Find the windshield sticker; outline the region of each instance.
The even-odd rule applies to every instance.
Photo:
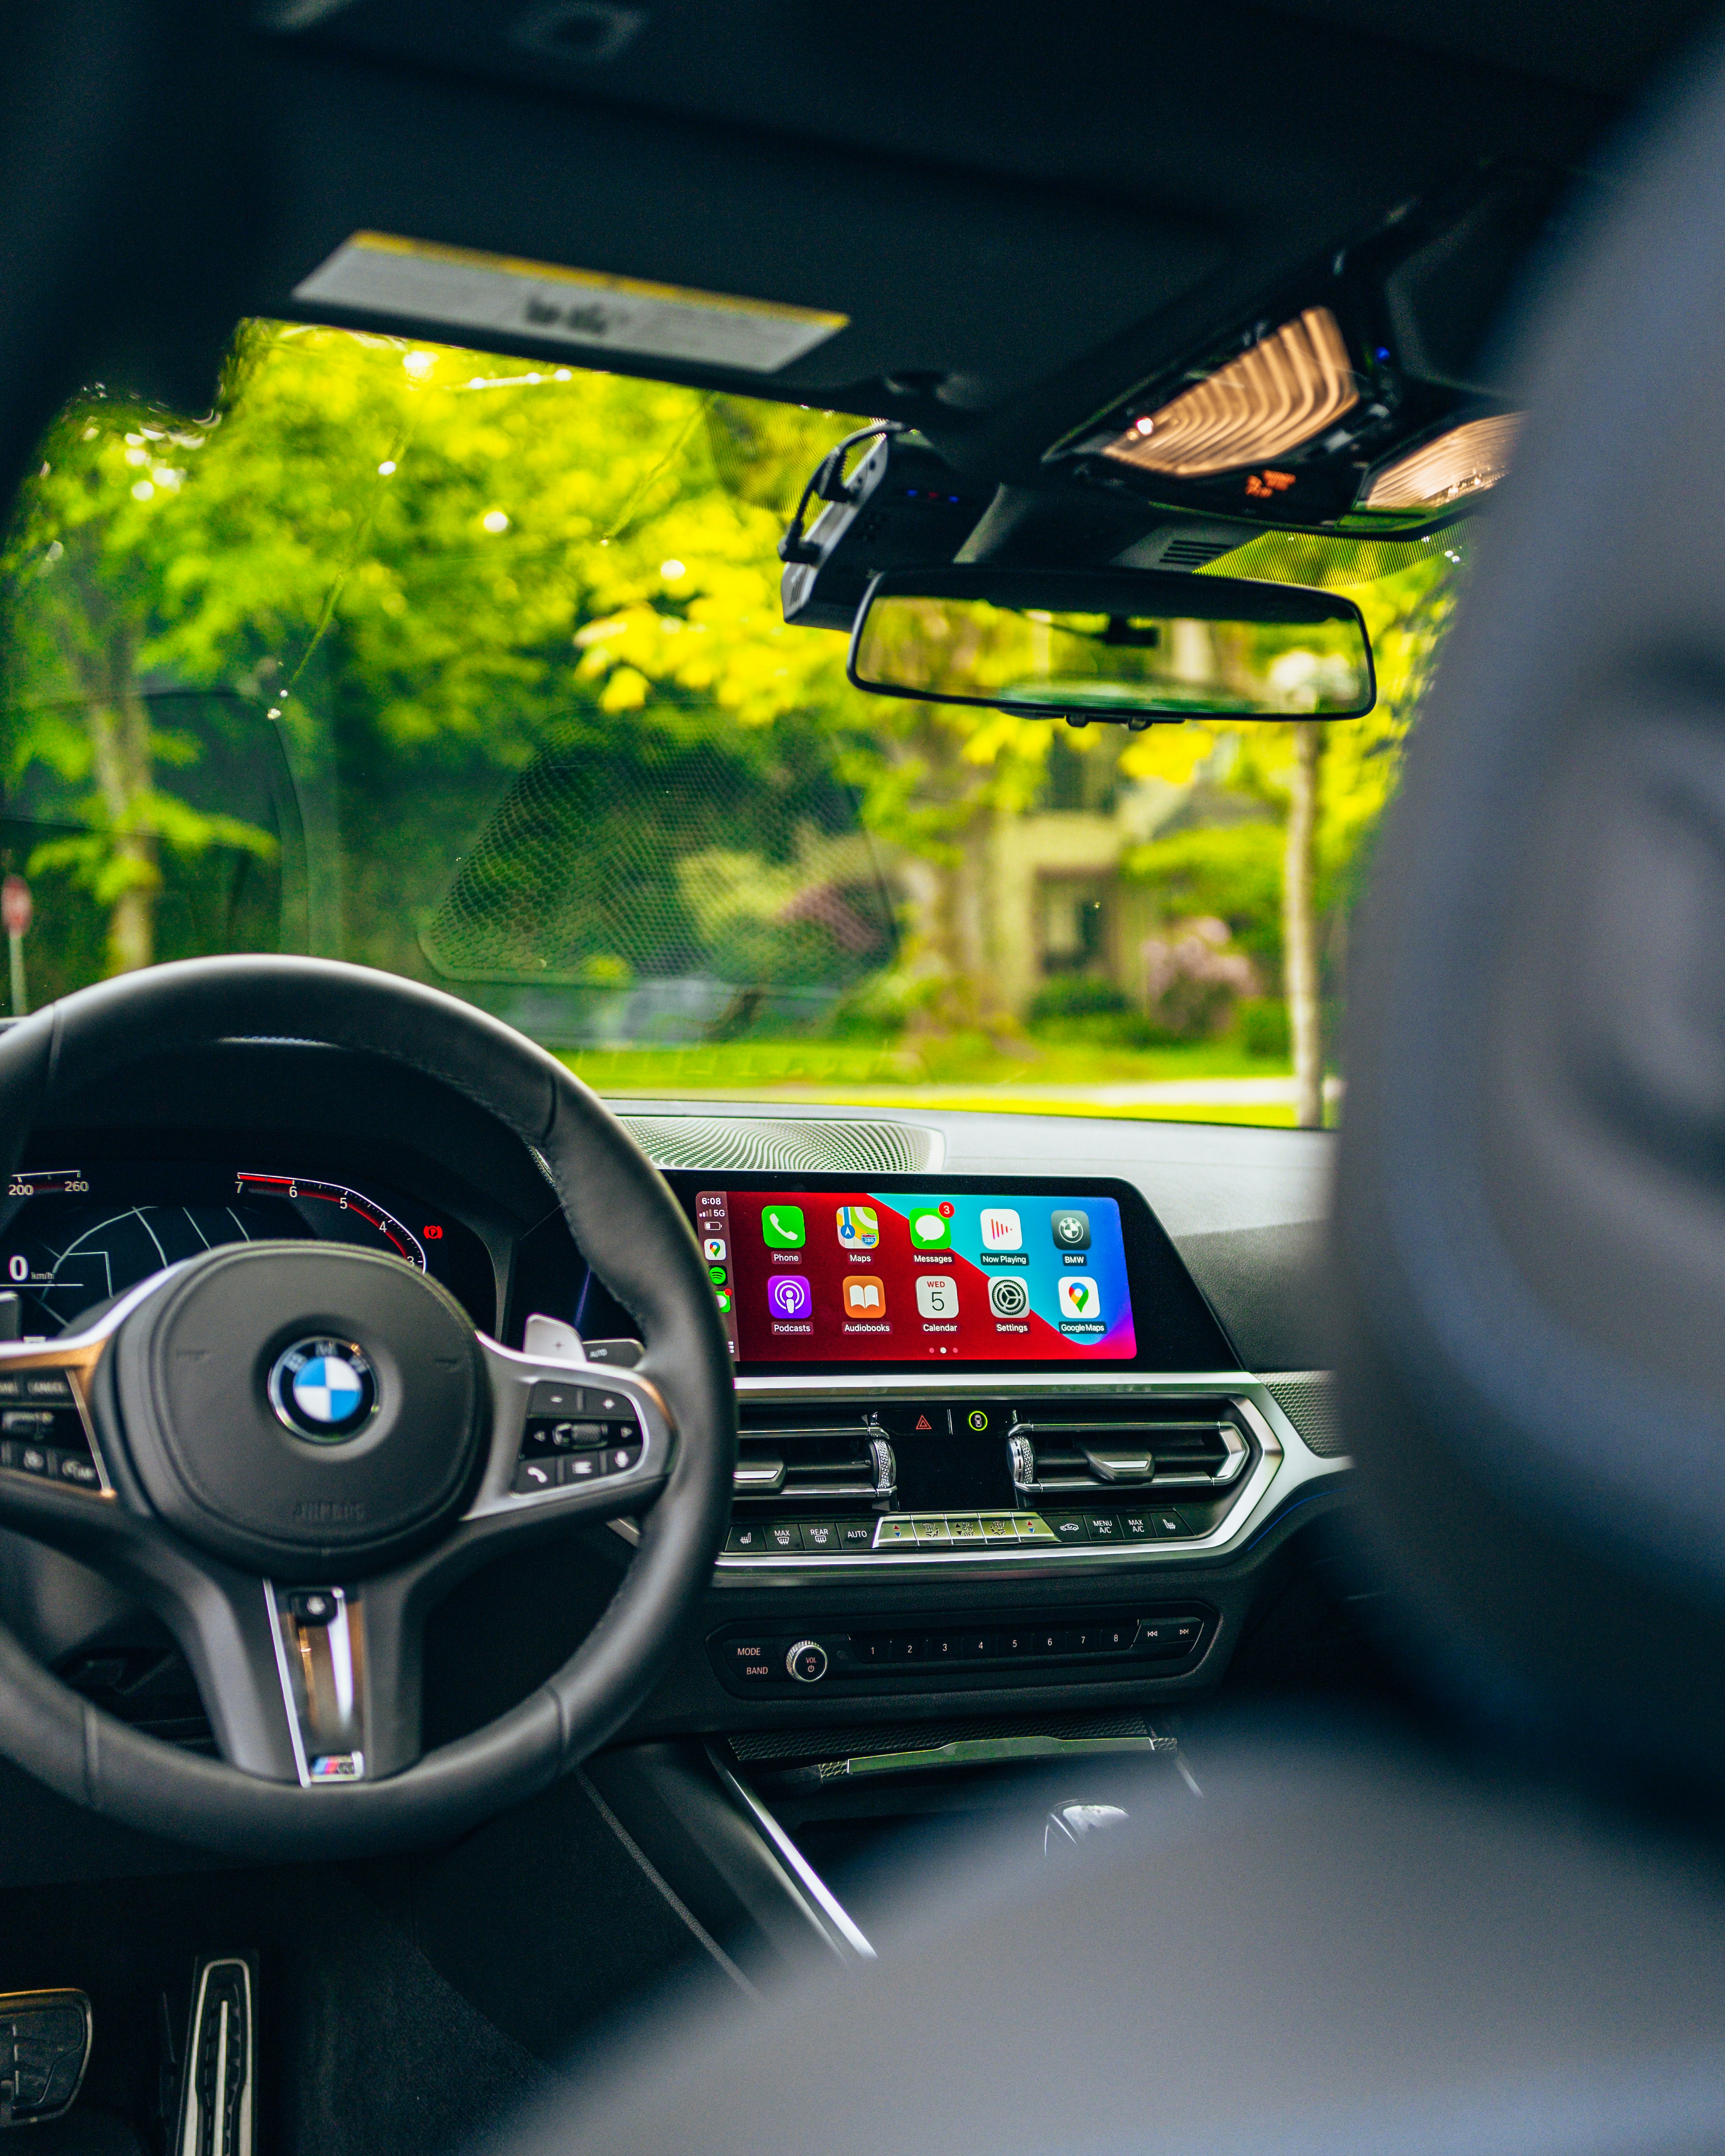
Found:
[[[294,300],[310,308],[337,307],[394,316],[442,326],[770,373],[800,357],[848,326],[842,314],[654,284],[369,232],[356,233],[294,290]]]

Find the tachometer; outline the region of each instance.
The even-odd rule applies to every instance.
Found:
[[[367,1242],[367,1229],[382,1238],[398,1255],[422,1271],[427,1268],[424,1246],[413,1232],[373,1199],[348,1186],[315,1178],[237,1170],[235,1177],[235,1195],[285,1199],[290,1201],[331,1204],[341,1214],[352,1216],[359,1231],[347,1233],[341,1222],[317,1222],[316,1231],[322,1239]]]

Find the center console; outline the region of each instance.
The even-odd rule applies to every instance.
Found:
[[[673,1178],[699,1237],[737,1373],[740,1441],[733,1522],[721,1569],[748,1573],[814,1567],[826,1573],[1020,1569],[1069,1559],[1104,1566],[1214,1550],[1261,1499],[1285,1456],[1273,1410],[1240,1372],[1222,1332],[1137,1190],[1120,1181],[807,1178],[791,1188],[766,1176],[716,1181],[685,1173]]]

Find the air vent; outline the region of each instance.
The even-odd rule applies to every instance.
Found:
[[[1232,537],[1221,541],[1204,539],[1173,539],[1161,550],[1161,566],[1174,570],[1196,570],[1205,567],[1234,548],[1239,542]]]
[[[619,1119],[660,1167],[749,1173],[919,1173],[938,1168],[944,1158],[945,1141],[939,1131],[910,1124],[871,1120],[624,1115]]]
[[[896,1486],[896,1465],[891,1446],[880,1426],[859,1409],[801,1409],[743,1410],[734,1487],[737,1498],[805,1511],[840,1500],[868,1506],[891,1497]]]
[[[1106,1489],[1173,1493],[1221,1491],[1238,1480],[1250,1458],[1250,1444],[1226,1403],[1195,1400],[1171,1405],[1165,1414],[1147,1417],[1131,1402],[1101,1402],[1080,1419],[1057,1407],[1049,1415],[1021,1413],[1009,1433],[1009,1453],[1014,1486],[1022,1497],[1096,1492]]]

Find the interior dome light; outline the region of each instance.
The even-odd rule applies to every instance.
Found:
[[[1497,485],[1507,473],[1524,414],[1509,413],[1469,421],[1397,460],[1373,480],[1361,506],[1367,510],[1432,509]]]
[[[1274,459],[1319,434],[1360,401],[1346,345],[1335,317],[1327,307],[1312,307],[1260,341],[1109,444],[1104,454],[1140,469],[1180,477],[1202,477]]]

